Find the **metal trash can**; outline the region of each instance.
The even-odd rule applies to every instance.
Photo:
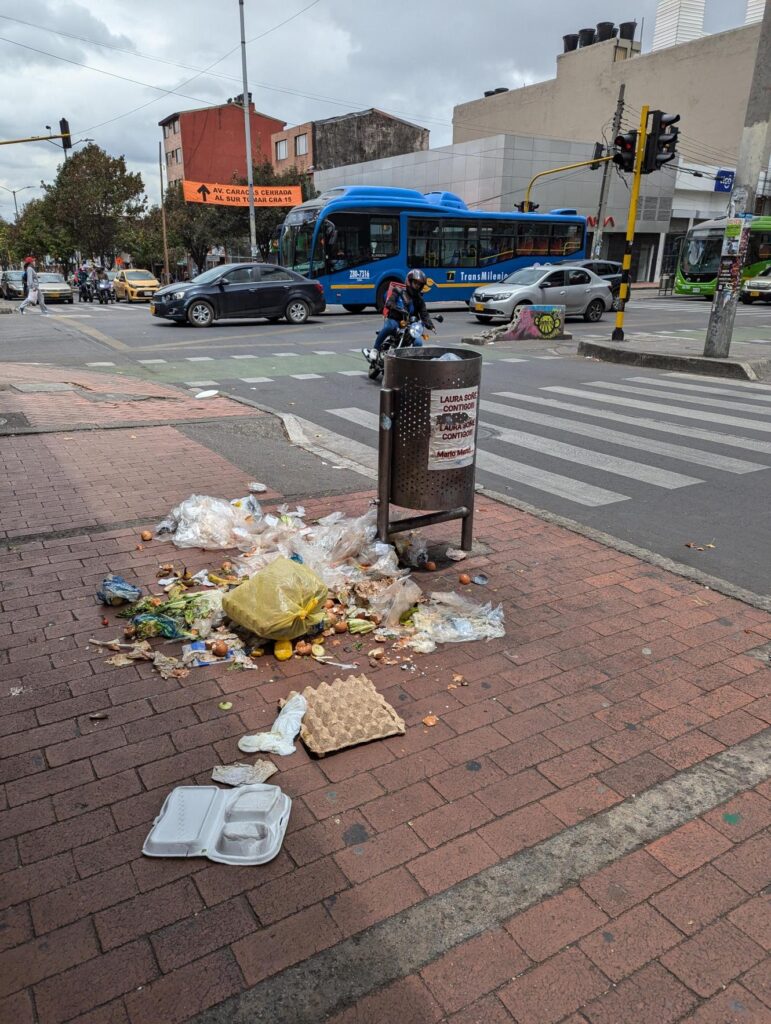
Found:
[[[471,549],[475,484],[476,443],[482,358],[477,352],[439,347],[398,349],[386,357],[380,409],[378,494],[379,498],[378,534],[384,540],[394,533],[459,518],[463,521],[461,547]],[[409,509],[434,510],[431,514],[390,521],[389,508],[391,503]]]

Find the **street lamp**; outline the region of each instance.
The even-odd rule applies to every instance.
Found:
[[[13,195],[15,211],[15,215],[17,220],[19,215],[18,204],[16,197],[18,193],[27,189],[35,188],[39,187],[35,185],[26,186],[16,189],[12,189],[0,184],[0,188],[1,188]]]

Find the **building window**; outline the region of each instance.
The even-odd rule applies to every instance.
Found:
[[[171,152],[167,152],[166,155],[166,163],[169,167],[172,161],[171,159],[173,154]]]
[[[173,124],[173,133],[175,134],[179,133],[180,128],[179,121],[180,120],[176,119]]]
[[[278,161],[287,159],[288,153],[288,144],[286,139],[276,141],[275,147],[276,155],[276,160]]]
[[[175,152],[175,157],[177,164],[181,164],[182,160],[182,152],[180,148],[177,148]]]
[[[303,156],[308,154],[308,140],[307,133],[304,133],[295,137],[295,156]]]

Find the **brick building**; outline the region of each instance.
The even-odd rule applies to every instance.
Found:
[[[158,123],[162,129],[167,173],[169,183],[185,179],[198,181],[229,182],[236,176],[243,178],[245,174],[245,154],[243,96],[239,95],[223,104],[172,113]],[[254,164],[271,159],[271,135],[285,127],[285,122],[256,111],[249,94],[252,155]]]
[[[426,129],[374,108],[301,124],[286,130],[275,131],[271,138],[271,150],[273,166],[279,172],[295,167],[301,171],[318,171],[428,149],[430,131]]]

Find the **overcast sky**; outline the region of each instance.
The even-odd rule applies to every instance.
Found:
[[[650,49],[657,0],[425,0],[397,5],[367,0],[245,0],[249,83],[257,109],[293,124],[377,105],[430,128],[432,147],[451,143],[452,106],[499,86],[515,87],[552,77],[563,34],[607,20],[644,23],[643,50]],[[125,154],[129,169],[142,173],[150,199],[158,199],[158,120],[177,110],[221,102],[241,91],[238,0],[104,0],[86,5],[70,0],[0,0],[0,140],[44,133],[50,124],[56,132],[60,116],[68,117],[75,139],[90,137],[113,155]],[[0,147],[0,184],[15,189],[53,178],[62,154],[49,142]],[[706,0],[705,31],[717,32],[743,24],[746,0]],[[0,189],[0,216],[13,217],[13,197]],[[18,195],[20,203],[40,193],[33,188]]]

